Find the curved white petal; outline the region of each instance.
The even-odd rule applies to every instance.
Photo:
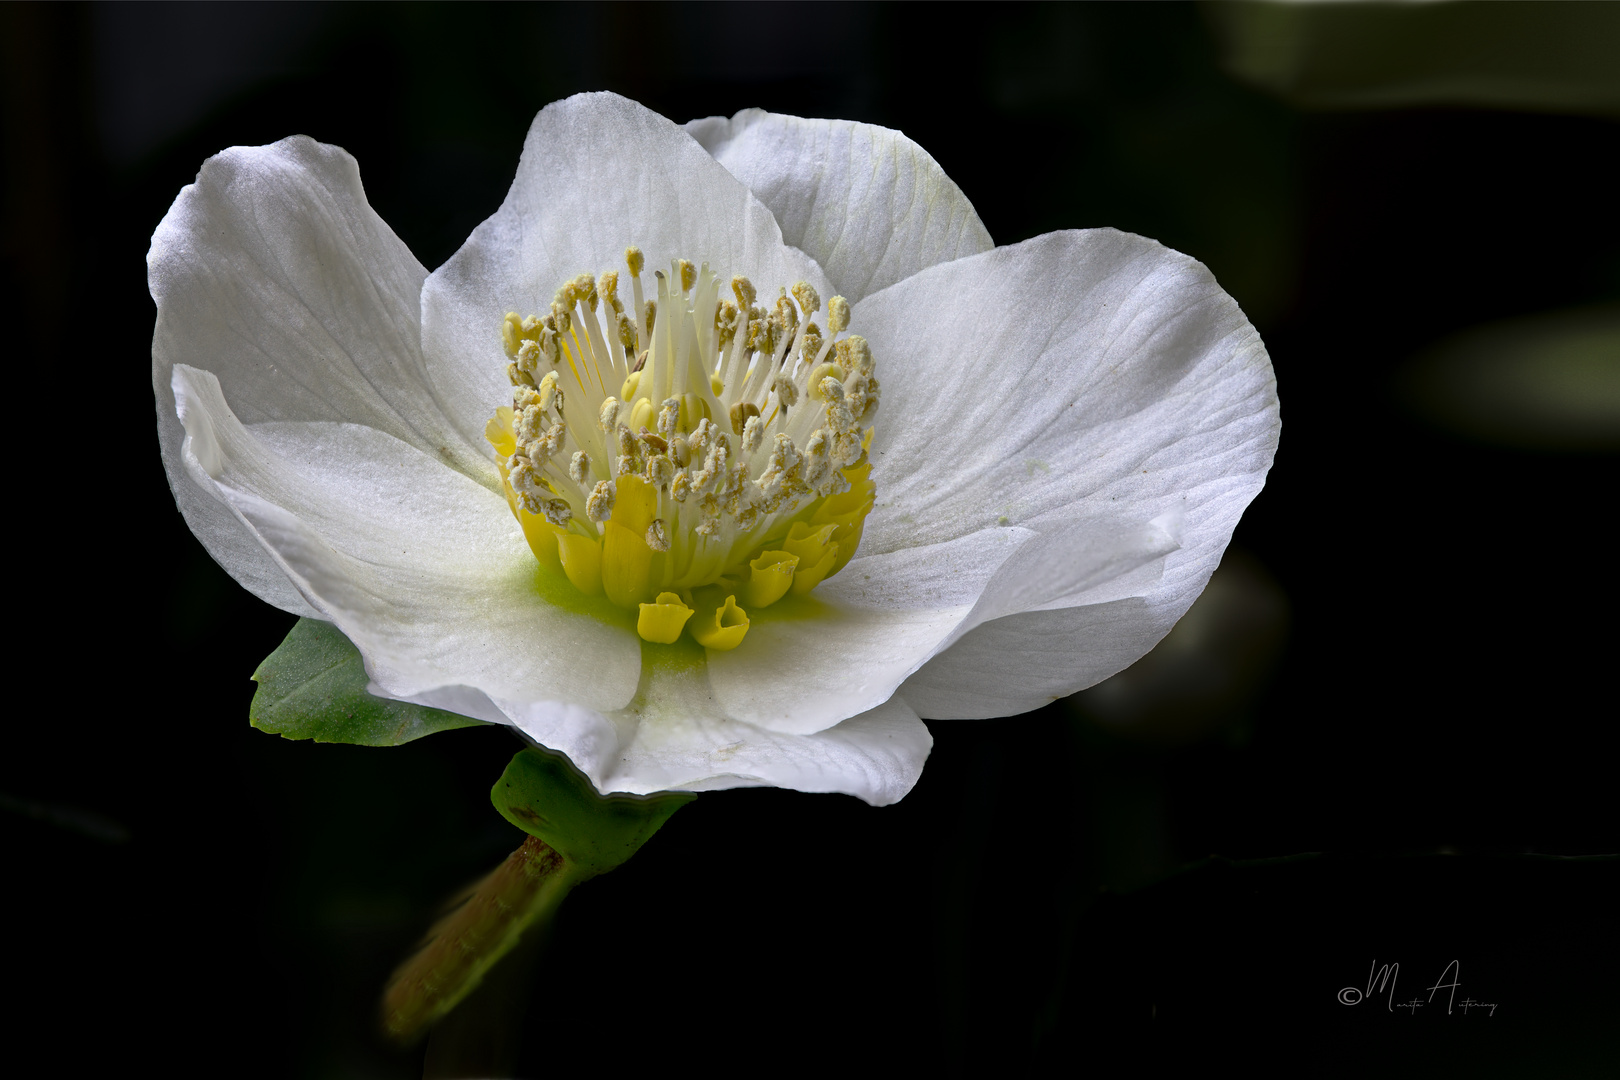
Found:
[[[355,161],[340,149],[297,136],[266,147],[234,147],[206,161],[195,183],[184,188],[153,236],[148,258],[149,287],[158,309],[153,344],[153,373],[162,456],[179,508],[215,559],[255,594],[289,611],[313,613],[224,505],[183,479],[179,456],[182,432],[170,383],[172,366],[183,363],[216,374],[237,415],[248,423],[276,420],[353,422],[384,431],[488,484],[498,484],[490,464],[459,441],[426,387],[419,338],[419,295],[426,271],[367,204]]]
[[[245,428],[232,413],[213,374],[177,365],[173,383],[187,437],[181,455],[197,484],[212,487],[318,614],[336,624],[361,650],[373,682],[390,697],[439,694],[434,703],[488,720],[475,694],[497,699],[571,702],[601,711],[619,708],[632,698],[639,678],[640,652],[632,630],[559,605],[570,600],[559,580],[550,591],[503,499],[391,435],[358,424],[271,422]],[[467,701],[443,697],[463,692]]]
[[[775,786],[810,792],[843,792],[877,806],[896,802],[914,786],[933,743],[927,729],[903,700],[895,698],[826,730],[808,735],[771,731],[719,715],[703,674],[701,653],[693,648],[684,657],[678,654],[644,663],[643,683],[631,708],[589,719],[576,707],[506,705],[513,722],[538,742],[566,753],[602,792],[644,793],[661,790],[709,790],[753,786]]]
[[[800,118],[749,108],[731,118],[713,117],[688,122],[685,129],[773,212],[786,241],[818,260],[834,288],[853,303],[935,264],[991,250],[994,244],[969,200],[924,149],[898,131],[853,121]]]
[[[897,694],[921,715],[941,719],[974,719],[1010,716],[1036,709],[1105,679],[1139,659],[1165,635],[1192,601],[1183,601],[1183,589],[1169,589],[1163,596],[1120,599],[1103,603],[1018,614],[981,624],[909,678]]]
[[[726,714],[776,732],[806,734],[820,731],[887,701],[905,678],[956,637],[998,569],[1036,533],[1018,528],[992,528],[948,542],[855,559],[840,573],[804,598],[790,598],[751,614],[751,626],[741,648],[709,655],[709,677],[716,703]]]
[[[1063,662],[1051,685],[1077,690],[1127,665],[1161,637],[1197,595],[1218,562],[1241,512],[1261,487],[1278,443],[1279,414],[1271,365],[1255,331],[1201,264],[1148,240],[1110,230],[1059,233],[927,270],[865,301],[858,329],[871,339],[883,384],[883,402],[872,450],[879,501],[866,526],[862,551],[876,553],[967,535],[1001,520],[1041,535],[1005,562],[964,628],[1024,612],[1106,603],[1137,594],[1144,603],[1119,605],[1132,630],[1109,630],[1136,643],[1094,671],[1086,655]],[[956,692],[957,655],[1001,633],[982,626],[910,678],[902,691],[924,716],[967,715]],[[975,692],[1008,707],[976,709],[971,715],[999,715],[1028,698],[1028,672],[988,663]],[[1115,655],[1088,631],[1073,648]]]
[[[649,298],[657,294],[652,274],[679,257],[707,263],[719,274],[746,273],[766,299],[804,279],[827,295],[826,277],[810,258],[784,244],[771,212],[737,180],[671,121],[612,93],[589,93],[546,106],[532,124],[514,182],[499,211],[476,229],[465,245],[428,279],[423,290],[423,340],[434,385],[468,440],[479,440],[492,409],[511,400],[499,327],[506,312],[544,313],[558,287],[581,272],[620,271],[620,299],[630,307],[630,284],[623,265],[626,246],[639,245],[646,257],[643,283]]]

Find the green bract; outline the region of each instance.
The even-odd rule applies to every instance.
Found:
[[[494,806],[509,822],[554,848],[571,864],[587,874],[606,873],[624,862],[650,838],[677,809],[696,798],[693,793],[669,792],[646,796],[599,795],[586,777],[562,755],[531,748],[516,754],[490,793]]]
[[[372,746],[399,745],[438,731],[477,725],[481,721],[438,709],[374,696],[367,692],[368,679],[360,652],[336,627],[320,620],[301,618],[280,646],[265,659],[251,677],[259,685],[250,706],[250,722],[259,729],[288,738]]]

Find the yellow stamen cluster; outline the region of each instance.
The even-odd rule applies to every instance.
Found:
[[[522,317],[510,312],[501,326],[513,399],[488,425],[512,507],[538,559],[557,564],[578,590],[639,612],[637,630],[648,642],[673,643],[684,632],[709,649],[729,649],[741,644],[749,624],[747,608],[762,609],[791,594],[803,594],[843,567],[853,555],[875,492],[865,451],[879,399],[874,359],[864,338],[840,335],[850,325],[850,305],[840,296],[827,301],[827,332],[813,322],[822,300],[806,281],[782,290],[768,309],[746,276],[731,277],[728,296],[711,268],[680,259],[655,274],[654,298],[643,295],[644,257],[634,246],[626,251],[633,308],[618,299],[619,273],[581,274],[558,289],[548,314]]]

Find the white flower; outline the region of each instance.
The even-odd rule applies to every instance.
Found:
[[[1200,264],[1147,240],[1109,230],[1059,232],[996,249],[969,202],[921,148],[886,128],[750,112],[678,126],[621,97],[592,93],[550,105],[534,121],[507,201],[431,276],[368,206],[353,158],[303,137],[211,157],[159,226],[147,261],[158,314],[153,353],[162,455],[179,508],[212,555],[241,583],[282,610],[332,621],[361,649],[374,693],[509,724],[567,755],[605,792],[771,785],[895,802],[915,783],[932,741],[920,718],[1011,716],[1092,684],[1133,662],[1166,633],[1204,586],[1271,463],[1280,428],[1272,369],[1256,332]],[[793,452],[808,460],[812,434],[793,424],[815,426],[833,463],[775,514],[801,516],[861,476],[858,439],[869,426],[874,499],[855,558],[805,595],[749,612],[745,640],[731,650],[641,641],[637,614],[581,592],[546,556],[546,513],[602,553],[616,513],[650,542],[654,568],[606,580],[674,591],[652,628],[715,615],[716,591],[745,598],[737,550],[765,538],[772,432],[790,430]],[[638,419],[663,436],[690,435],[706,409],[735,462],[754,458],[727,508],[674,501],[675,450],[614,442],[644,393],[600,413],[648,335],[644,327],[615,347],[610,302],[584,283],[559,298],[604,333],[542,353],[540,323],[502,327],[507,312],[545,316],[558,289],[583,272],[618,271],[622,306],[633,313],[624,250],[633,244],[666,273],[662,361],[656,348],[642,376],[663,386]],[[854,369],[806,379],[812,364],[837,359],[828,325],[821,355],[783,362],[796,388],[776,387],[772,370],[716,350],[715,291],[745,274],[765,307],[798,282],[848,301],[881,383],[881,409],[851,414]],[[508,363],[566,392],[566,417],[550,398],[530,416],[522,461],[490,418],[513,399]],[[746,392],[765,411],[790,406],[767,430],[721,427]],[[656,569],[708,551],[714,585]],[[720,360],[716,387],[670,363],[676,353]],[[520,465],[535,552],[514,517]],[[783,314],[802,328],[810,293]]]

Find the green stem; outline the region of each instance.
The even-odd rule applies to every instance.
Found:
[[[496,870],[471,890],[466,900],[431,931],[422,948],[399,968],[385,991],[382,1006],[383,1025],[388,1034],[401,1043],[411,1044],[474,990],[493,966],[519,943],[526,929],[552,917],[569,890],[594,874],[581,870],[545,842],[532,835]]]

